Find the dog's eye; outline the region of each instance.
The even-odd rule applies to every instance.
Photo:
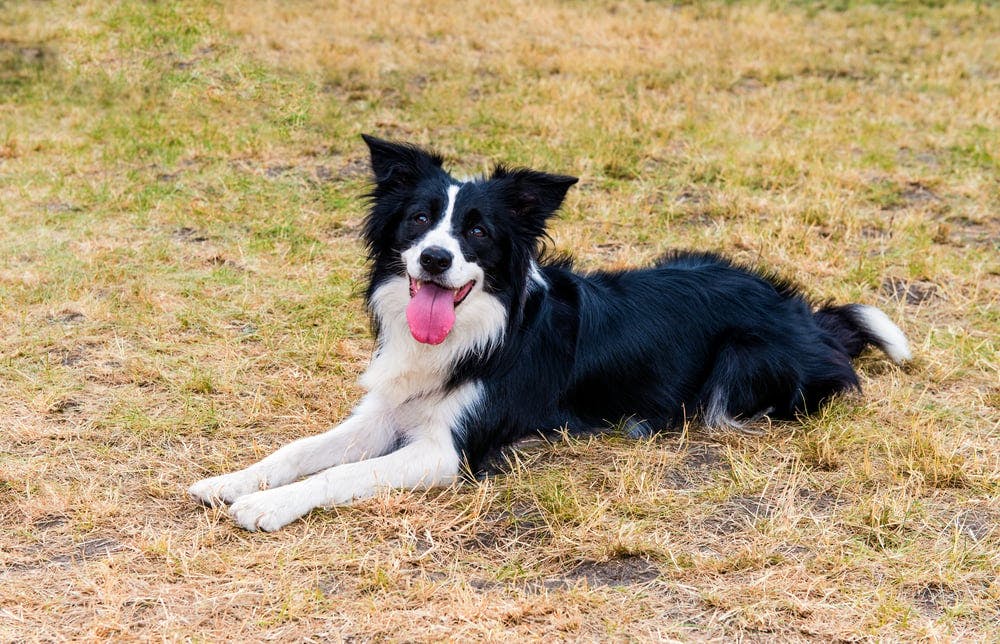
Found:
[[[429,216],[425,213],[421,212],[412,216],[411,219],[414,222],[420,225],[426,225],[430,220]]]
[[[487,234],[484,228],[480,226],[475,226],[470,228],[468,232],[469,235],[478,238],[483,238],[487,236]]]

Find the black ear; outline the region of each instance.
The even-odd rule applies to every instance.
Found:
[[[555,213],[561,205],[569,188],[579,180],[575,177],[545,173],[528,169],[511,169],[500,164],[494,170],[490,178],[500,186],[503,192],[503,197],[509,206],[513,217],[535,234],[540,234],[544,229],[545,221]]]
[[[398,185],[413,185],[421,177],[442,165],[443,160],[441,156],[430,153],[414,145],[393,142],[362,134],[362,138],[369,147],[371,158],[371,164],[376,183],[379,187],[388,188]]]

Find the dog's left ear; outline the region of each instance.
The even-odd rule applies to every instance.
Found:
[[[543,233],[546,220],[554,214],[561,205],[570,187],[578,182],[578,178],[570,176],[550,174],[528,169],[510,169],[502,165],[495,168],[490,178],[500,186],[503,192],[503,197],[509,206],[512,214],[517,221],[535,235]]]
[[[381,188],[392,188],[398,186],[412,186],[423,176],[442,166],[443,160],[441,156],[426,151],[414,145],[389,141],[365,134],[361,134],[363,139],[369,148],[371,157],[371,164],[377,186]]]

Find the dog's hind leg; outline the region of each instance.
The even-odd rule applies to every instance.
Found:
[[[777,419],[793,419],[798,415],[814,412],[834,395],[859,388],[858,379],[843,348],[831,337],[820,332],[814,337],[807,336],[763,339],[752,334],[736,335],[727,339],[718,351],[710,373],[702,389],[700,403],[703,421],[709,426],[743,427],[746,423],[767,414]]]
[[[798,375],[790,365],[791,357],[784,352],[773,350],[772,344],[752,336],[730,337],[718,350],[712,368],[702,388],[699,403],[702,422],[709,427],[743,428],[747,423],[772,413],[779,417],[786,417],[791,413],[801,388]]]
[[[373,394],[369,394],[358,406],[350,417],[338,426],[324,433],[298,440],[283,447],[259,462],[239,471],[202,480],[191,486],[187,492],[198,501],[207,505],[229,504],[246,495],[261,490],[285,485],[301,477],[338,465],[381,456],[393,448],[397,440],[396,429],[392,423],[388,407]]]

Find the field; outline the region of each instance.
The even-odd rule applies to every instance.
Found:
[[[144,2],[0,0],[0,602],[0,640],[468,641],[994,639],[1000,628],[1000,5],[988,2],[686,2],[502,0],[487,3],[198,0]],[[814,299],[876,304],[901,324],[916,358],[902,370],[872,352],[858,362],[864,388],[802,423],[758,423],[748,432],[707,433],[696,425],[640,443],[618,436],[523,445],[503,474],[452,489],[390,493],[353,507],[318,511],[274,534],[245,533],[221,511],[197,507],[184,493],[192,481],[246,465],[294,438],[322,431],[350,412],[372,345],[360,296],[366,269],[358,236],[369,178],[362,132],[424,144],[443,152],[455,173],[476,175],[503,161],[581,177],[550,236],[584,268],[643,265],[672,247],[716,250],[797,280]]]

